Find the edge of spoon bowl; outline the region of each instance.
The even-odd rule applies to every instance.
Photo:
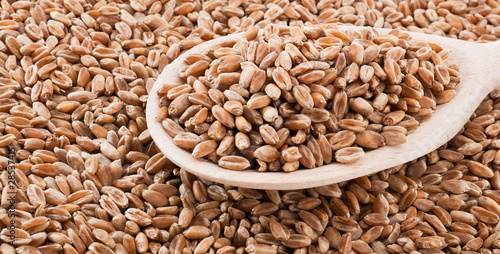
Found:
[[[482,100],[491,90],[485,84],[488,80],[480,75],[481,69],[477,66],[482,59],[469,56],[484,55],[487,48],[478,44],[443,37],[407,32],[412,35],[412,40],[433,42],[451,51],[450,58],[451,63],[459,65],[461,77],[461,82],[457,87],[455,97],[448,103],[438,106],[431,119],[421,124],[416,131],[407,136],[407,143],[396,146],[385,146],[365,153],[364,157],[352,164],[333,163],[312,169],[303,169],[288,173],[284,172],[267,172],[259,173],[254,170],[234,171],[225,169],[210,161],[193,158],[189,152],[176,146],[163,128],[161,123],[155,119],[159,108],[159,98],[157,94],[158,83],[179,82],[177,75],[179,68],[185,65],[186,56],[193,53],[199,53],[226,40],[239,38],[242,34],[236,34],[213,40],[196,46],[180,56],[163,70],[149,94],[146,111],[148,127],[155,143],[166,157],[178,166],[200,177],[216,182],[236,186],[258,189],[274,189],[287,190],[309,188],[336,183],[375,173],[404,163],[420,157],[436,149],[455,136]],[[339,26],[339,30],[359,30],[368,28],[348,26]],[[376,29],[381,34],[388,34],[389,29]]]

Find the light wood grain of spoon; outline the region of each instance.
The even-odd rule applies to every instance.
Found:
[[[178,77],[180,68],[186,65],[185,60],[188,55],[195,53],[202,53],[206,50],[225,41],[241,38],[241,33],[215,39],[196,46],[183,54],[165,68],[150,92],[146,110],[148,127],[155,142],[164,155],[180,167],[200,177],[220,183],[236,186],[258,189],[274,189],[285,190],[309,188],[336,183],[375,173],[402,164],[420,157],[436,149],[447,142],[457,134],[483,99],[495,88],[500,86],[500,71],[497,64],[500,58],[500,42],[482,44],[426,34],[407,32],[412,38],[412,42],[421,41],[437,44],[446,50],[450,50],[449,64],[456,64],[459,68],[461,80],[456,89],[456,96],[449,102],[438,106],[430,120],[422,123],[414,132],[409,134],[406,143],[395,146],[385,146],[368,152],[357,162],[350,164],[333,163],[312,169],[303,169],[288,173],[284,172],[265,172],[261,173],[254,170],[235,171],[227,170],[207,160],[196,159],[191,156],[190,152],[177,147],[161,125],[155,118],[159,108],[159,98],[157,94],[158,84],[169,83],[183,83]],[[369,29],[364,27],[341,25],[339,31]],[[390,29],[370,28],[377,31],[381,35],[389,33]]]

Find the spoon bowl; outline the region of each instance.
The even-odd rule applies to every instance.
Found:
[[[180,82],[178,75],[180,69],[186,65],[186,56],[195,53],[202,53],[206,50],[225,41],[241,38],[242,34],[235,34],[215,39],[201,44],[194,47],[180,56],[174,61],[165,67],[149,94],[146,112],[148,127],[155,143],[164,155],[170,159],[173,163],[193,174],[208,180],[229,185],[257,189],[272,189],[287,190],[309,188],[341,182],[368,175],[408,162],[425,155],[443,145],[456,135],[467,121],[480,103],[493,89],[500,86],[500,72],[495,65],[500,57],[500,42],[482,44],[420,33],[406,32],[411,35],[413,43],[419,41],[437,44],[450,52],[449,62],[458,66],[461,78],[461,83],[457,85],[455,97],[450,101],[437,107],[430,119],[420,124],[418,128],[407,136],[407,143],[395,146],[385,146],[369,151],[359,160],[350,164],[333,163],[310,169],[303,169],[292,172],[258,172],[254,170],[234,171],[225,169],[210,161],[206,160],[193,158],[190,152],[176,146],[171,138],[163,128],[161,123],[155,119],[159,109],[158,84]],[[380,35],[387,34],[392,30],[379,28],[371,28],[342,25],[337,28],[341,31],[359,31],[363,29],[375,29]]]

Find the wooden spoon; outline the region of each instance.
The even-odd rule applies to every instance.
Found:
[[[500,82],[500,70],[495,65],[500,57],[500,42],[481,44],[443,37],[418,33],[407,32],[411,35],[413,41],[420,41],[432,43],[439,45],[444,49],[450,50],[450,63],[458,65],[461,77],[461,82],[457,87],[455,97],[449,102],[438,106],[430,120],[423,123],[412,133],[408,135],[406,143],[395,146],[385,146],[368,152],[357,162],[350,164],[333,163],[312,169],[303,169],[288,173],[284,172],[266,172],[260,173],[254,170],[233,171],[222,168],[212,162],[193,158],[189,152],[174,145],[171,137],[166,133],[161,124],[155,118],[159,108],[159,98],[157,94],[158,84],[181,82],[178,77],[180,68],[186,65],[185,60],[187,56],[193,53],[201,53],[210,48],[227,40],[241,38],[241,34],[236,34],[215,39],[196,46],[183,54],[165,68],[150,92],[146,110],[148,126],[153,139],[164,155],[180,167],[200,177],[220,183],[236,186],[258,189],[277,189],[284,190],[310,188],[344,181],[375,173],[402,164],[420,157],[436,149],[454,137],[464,125],[481,102]],[[368,29],[362,27],[341,25],[338,29],[342,31]],[[389,33],[390,29],[375,29],[381,35]]]

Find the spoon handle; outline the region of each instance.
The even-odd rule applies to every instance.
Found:
[[[485,61],[486,66],[488,69],[487,75],[490,75],[491,81],[490,83],[492,87],[491,90],[495,89],[496,88],[500,88],[500,41],[490,42],[484,45],[487,47],[487,53],[485,57],[487,61]]]

